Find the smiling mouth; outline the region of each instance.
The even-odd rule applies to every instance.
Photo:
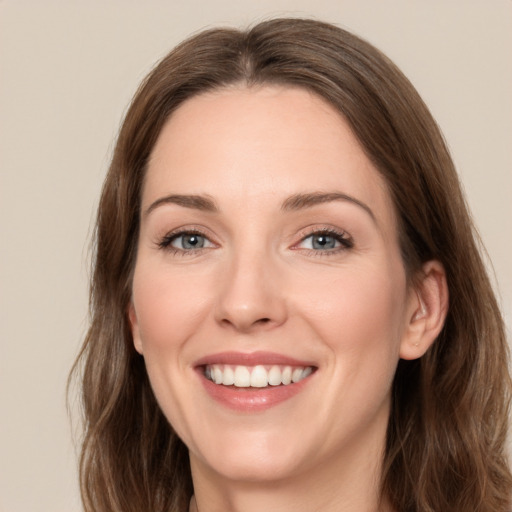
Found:
[[[259,365],[251,366],[219,364],[213,364],[203,366],[203,373],[205,378],[214,383],[220,386],[229,386],[233,388],[263,388],[283,386],[287,386],[301,381],[313,373],[317,368],[309,366],[271,365],[273,366]]]

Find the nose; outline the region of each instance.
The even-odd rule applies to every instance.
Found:
[[[244,333],[272,329],[284,323],[287,317],[287,310],[282,280],[279,277],[279,271],[273,263],[270,256],[266,256],[261,254],[242,255],[231,260],[222,278],[215,313],[216,321],[224,327],[231,328]]]

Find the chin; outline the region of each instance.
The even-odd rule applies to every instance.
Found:
[[[277,482],[293,476],[299,472],[297,465],[289,461],[285,461],[279,457],[273,457],[265,456],[264,460],[261,458],[244,459],[235,456],[233,461],[229,456],[223,461],[216,460],[209,464],[211,470],[220,477],[232,481],[254,483]]]
[[[251,435],[246,434],[242,435],[229,435],[223,440],[217,437],[218,442],[205,449],[201,449],[197,457],[191,449],[191,464],[197,463],[206,466],[220,477],[235,481],[258,482],[278,481],[299,473],[304,469],[304,461],[308,459],[306,455],[296,448],[302,444],[283,442],[283,437],[290,437],[270,434],[264,435],[260,433]]]

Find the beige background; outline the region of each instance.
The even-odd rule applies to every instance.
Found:
[[[285,14],[310,15],[343,25],[373,42],[398,63],[420,91],[444,131],[461,174],[476,221],[494,264],[509,327],[511,320],[512,286],[512,94],[512,0],[302,0],[136,1],[70,2],[0,0],[0,287],[0,512],[67,512],[80,510],[76,480],[76,461],[65,403],[65,380],[86,326],[87,288],[87,243],[93,214],[119,122],[136,85],[157,59],[184,37],[204,27],[222,24],[241,26],[266,17]]]

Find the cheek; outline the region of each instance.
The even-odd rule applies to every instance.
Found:
[[[146,357],[155,351],[170,350],[177,348],[194,333],[200,323],[207,295],[206,290],[207,286],[204,279],[180,273],[159,270],[156,265],[148,265],[136,269],[133,284],[133,299],[143,351]]]
[[[309,287],[309,294],[296,293],[296,297],[308,296],[308,306],[304,308],[310,312],[308,316],[313,319],[315,318],[331,332],[337,332],[340,336],[335,336],[340,342],[368,338],[364,334],[374,333],[379,330],[384,338],[391,336],[395,338],[400,336],[405,302],[405,279],[400,272],[391,271],[387,273],[381,270],[374,272],[370,269],[359,269],[355,268],[341,273],[334,280],[332,274],[323,279],[318,274]],[[371,342],[374,338],[373,334],[367,341]],[[352,336],[348,336],[347,329],[351,332]]]
[[[336,362],[333,368],[333,379],[342,379],[346,390],[358,388],[363,393],[363,389],[375,387],[388,388],[391,383],[399,357],[400,345],[404,329],[406,290],[405,274],[401,266],[387,264],[360,268],[355,266],[340,272],[338,277],[317,274],[314,283],[310,282],[307,302],[298,298],[307,295],[298,291],[295,295],[301,302],[299,307],[309,324],[326,346]]]
[[[328,350],[332,364],[327,366],[326,381],[330,383],[325,389],[324,400],[318,404],[318,414],[330,425],[334,439],[344,428],[355,432],[363,425],[370,425],[377,416],[387,421],[390,391],[399,358],[400,345],[404,324],[405,279],[399,269],[393,273],[373,272],[368,268],[361,270],[354,268],[328,283],[317,276],[316,285],[309,294],[310,302],[301,306],[309,325]]]
[[[189,380],[191,370],[188,364],[192,360],[187,355],[188,340],[196,333],[204,315],[204,306],[205,288],[198,285],[205,280],[195,280],[181,273],[172,273],[153,264],[136,267],[133,283],[133,299],[137,320],[137,329],[146,368],[151,385],[157,401],[168,420],[180,437],[185,440],[191,440],[190,425],[195,422],[187,420],[190,413],[189,403],[193,403],[190,387],[186,384]]]

